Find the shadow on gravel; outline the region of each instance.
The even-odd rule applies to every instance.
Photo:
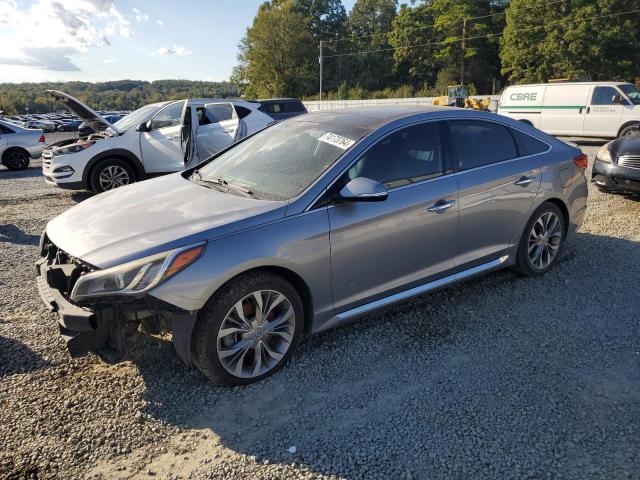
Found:
[[[40,236],[26,233],[18,227],[12,224],[6,224],[4,225],[0,225],[0,242],[6,242],[21,245],[38,245],[39,243]]]
[[[79,203],[95,195],[95,193],[87,191],[76,191],[78,192],[73,192],[71,195],[72,200],[78,203]]]
[[[630,366],[640,357],[628,356],[638,349],[637,318],[627,302],[636,297],[640,273],[640,244],[625,239],[578,233],[568,245],[562,261],[542,278],[524,278],[508,271],[499,272],[378,312],[353,324],[305,340],[287,368],[266,381],[243,388],[215,388],[194,369],[179,364],[169,342],[137,338],[135,361],[146,384],[146,414],[169,424],[192,429],[211,429],[229,449],[272,463],[297,463],[323,475],[385,472],[394,478],[405,478],[408,471],[416,478],[526,478],[528,469],[541,475],[534,478],[580,478],[580,471],[590,465],[595,473],[619,473],[631,465],[625,456],[584,454],[595,451],[616,452],[622,442],[633,448],[640,403],[628,393],[640,385]],[[603,374],[607,381],[607,402],[593,401],[603,388]],[[558,453],[552,466],[548,460],[547,447]],[[598,438],[583,433],[598,430]],[[618,387],[628,396],[616,396]]]
[[[48,368],[51,365],[26,345],[16,340],[0,336],[0,379],[10,375],[31,372]]]
[[[7,179],[33,178],[42,176],[42,172],[41,167],[31,167],[24,170],[13,171],[6,169],[0,170],[0,180]]]

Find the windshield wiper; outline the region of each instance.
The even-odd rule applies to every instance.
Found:
[[[245,194],[249,196],[253,196],[254,194],[251,190],[241,185],[236,184],[232,184],[222,178],[211,179],[203,177],[199,170],[195,170],[192,175],[192,179],[194,176],[198,182],[224,188],[228,190],[233,190],[238,191]]]

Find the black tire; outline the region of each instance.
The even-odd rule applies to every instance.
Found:
[[[618,137],[622,137],[626,136],[640,133],[640,124],[633,124],[622,129]]]
[[[294,352],[302,336],[304,321],[304,310],[302,302],[298,293],[292,285],[280,276],[264,272],[259,272],[243,275],[230,282],[213,295],[201,311],[192,336],[191,347],[194,363],[203,374],[215,384],[234,386],[250,384],[261,380],[273,374],[283,367],[289,360]],[[247,378],[234,375],[223,366],[218,354],[218,335],[225,319],[237,303],[253,293],[262,290],[270,290],[283,294],[290,303],[295,315],[292,339],[286,351],[277,364],[262,374]],[[240,361],[244,362],[244,356]]]
[[[133,169],[128,162],[117,158],[108,158],[101,161],[91,170],[89,186],[92,190],[99,193],[108,190],[133,183],[137,180]],[[113,186],[109,187],[106,181],[102,176],[107,175],[109,171],[120,172],[121,177],[123,184],[118,184],[118,182]]]
[[[551,202],[545,202],[536,209],[527,223],[523,232],[519,245],[514,269],[521,274],[527,276],[536,276],[544,274],[556,264],[561,255],[566,235],[566,220],[560,208]],[[548,265],[541,268],[533,264],[529,256],[530,237],[534,226],[538,220],[548,213],[555,215],[559,222],[559,229],[560,235],[557,250]]]
[[[28,168],[30,161],[30,157],[28,153],[23,150],[13,148],[15,149],[10,149],[5,152],[2,159],[2,163],[10,170],[16,171],[17,170],[23,170]]]

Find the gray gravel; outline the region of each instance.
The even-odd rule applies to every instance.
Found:
[[[272,378],[251,387],[226,389],[210,386],[200,374],[181,365],[167,342],[139,335],[134,343],[135,362],[107,368],[91,357],[71,360],[58,336],[54,319],[41,304],[35,288],[33,263],[36,259],[38,236],[48,219],[87,197],[47,187],[43,182],[36,164],[21,174],[0,170],[0,478],[312,478],[485,479],[536,478],[614,479],[640,478],[640,325],[638,321],[640,272],[640,201],[591,190],[587,222],[568,247],[561,263],[543,278],[529,279],[504,271],[408,303],[306,341],[287,368]],[[598,146],[593,144],[583,147],[592,159]]]

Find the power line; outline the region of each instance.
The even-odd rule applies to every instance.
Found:
[[[343,41],[387,35],[395,32],[393,31],[389,31],[387,32],[381,32],[363,35],[346,37],[330,40],[323,40],[324,45]],[[564,3],[568,0],[554,0],[554,1],[542,3],[526,7],[519,7],[517,11],[533,9],[554,4]],[[504,11],[486,15],[473,17],[467,17],[466,21],[471,21],[496,16],[505,15],[507,10],[505,9]],[[401,30],[401,32],[409,32],[431,28],[435,28],[434,24]],[[462,23],[465,19],[456,22],[455,24]]]
[[[329,55],[324,55],[323,59],[339,57],[359,55],[363,54],[383,52],[408,49],[433,45],[448,44],[461,42],[463,38],[456,38],[456,39],[410,45],[398,47],[393,47],[378,49]],[[640,13],[640,9],[634,10],[590,17],[590,20],[612,17],[636,13]],[[556,23],[562,23],[566,21],[577,21],[570,19],[562,19],[560,20],[541,25],[534,26],[518,30],[516,32],[523,32],[536,29],[543,28]],[[492,38],[502,36],[504,32],[472,37],[466,37],[465,41],[480,39]]]

